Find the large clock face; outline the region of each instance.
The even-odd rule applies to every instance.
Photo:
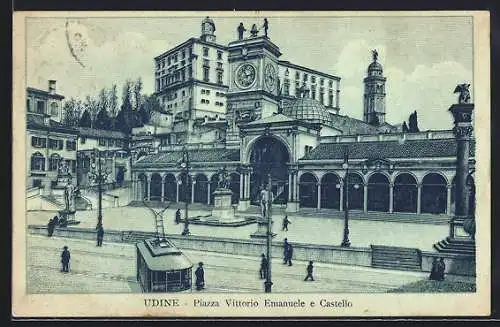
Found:
[[[245,89],[251,87],[254,83],[256,79],[256,69],[253,65],[246,63],[248,64],[242,64],[238,69],[237,68],[235,81],[238,87]]]
[[[267,64],[265,68],[265,84],[269,91],[274,91],[276,84],[276,74],[274,66],[271,64]]]

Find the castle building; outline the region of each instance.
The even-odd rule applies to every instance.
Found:
[[[359,120],[341,114],[341,103],[339,99],[340,78],[280,60],[280,49],[270,38],[254,32],[223,47],[226,62],[224,80],[225,110],[210,112],[217,117],[208,116],[209,109],[198,116],[188,115],[188,120],[196,127],[196,119],[207,113],[201,124],[216,124],[226,137],[217,143],[210,139],[185,138],[178,144],[159,146],[132,163],[133,195],[137,201],[148,200],[213,204],[213,191],[217,188],[218,171],[224,166],[230,173],[233,202],[242,212],[258,204],[260,189],[271,181],[275,202],[289,212],[326,209],[339,212],[343,210],[345,182],[349,191],[349,209],[361,212],[406,213],[416,215],[430,214],[434,217],[449,217],[453,210],[453,191],[456,155],[456,142],[451,130],[404,133],[385,121],[385,77],[375,54],[365,79],[365,93],[364,120]],[[186,151],[189,155],[189,175],[180,163]],[[473,169],[469,177],[470,199],[474,199]],[[208,39],[215,42],[214,26],[206,30]],[[470,166],[474,167],[474,141],[470,153]],[[207,83],[192,80],[184,83],[191,85]],[[211,20],[205,19],[204,23],[212,26]],[[166,56],[171,56],[176,51],[169,50]],[[347,152],[350,161],[343,162]],[[350,172],[346,177],[346,163]],[[190,133],[197,135],[194,128]]]

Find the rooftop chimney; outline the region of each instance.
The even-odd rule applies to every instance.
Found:
[[[49,93],[51,94],[55,94],[56,92],[56,80],[49,80],[48,89]]]

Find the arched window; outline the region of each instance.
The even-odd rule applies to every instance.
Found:
[[[31,157],[31,164],[30,166],[32,171],[44,171],[45,169],[45,159],[43,155],[39,152],[35,152]]]

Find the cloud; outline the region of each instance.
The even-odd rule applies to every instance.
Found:
[[[379,45],[372,45],[364,40],[352,40],[344,47],[339,56],[336,68],[342,78],[340,99],[341,113],[361,119],[363,114],[363,79],[366,75],[366,70],[371,60],[370,50],[375,48],[379,53],[379,61],[384,67],[384,75],[387,79],[386,86],[386,120],[390,123],[399,124],[408,119],[409,114],[416,110],[418,111],[419,126],[421,130],[436,129],[452,129],[452,118],[448,111],[449,106],[456,102],[456,96],[452,92],[457,83],[472,82],[472,72],[459,63],[452,61],[445,61],[429,65],[417,65],[410,73],[398,68],[398,62],[391,62],[391,58],[386,58],[385,53],[386,47]]]
[[[143,78],[144,90],[149,93],[153,91],[153,57],[159,53],[160,46],[165,46],[164,50],[168,48],[166,42],[148,40],[143,34],[134,32],[124,32],[111,39],[99,44],[95,43],[90,36],[85,25],[74,23],[71,27],[71,33],[79,33],[87,46],[78,54],[78,58],[86,67],[82,67],[72,55],[69,49],[64,27],[51,31],[44,39],[42,43],[28,49],[28,85],[46,89],[48,79],[56,79],[58,83],[58,92],[68,97],[84,98],[88,94],[96,95],[101,88],[116,84],[120,87],[126,79],[132,79]]]

